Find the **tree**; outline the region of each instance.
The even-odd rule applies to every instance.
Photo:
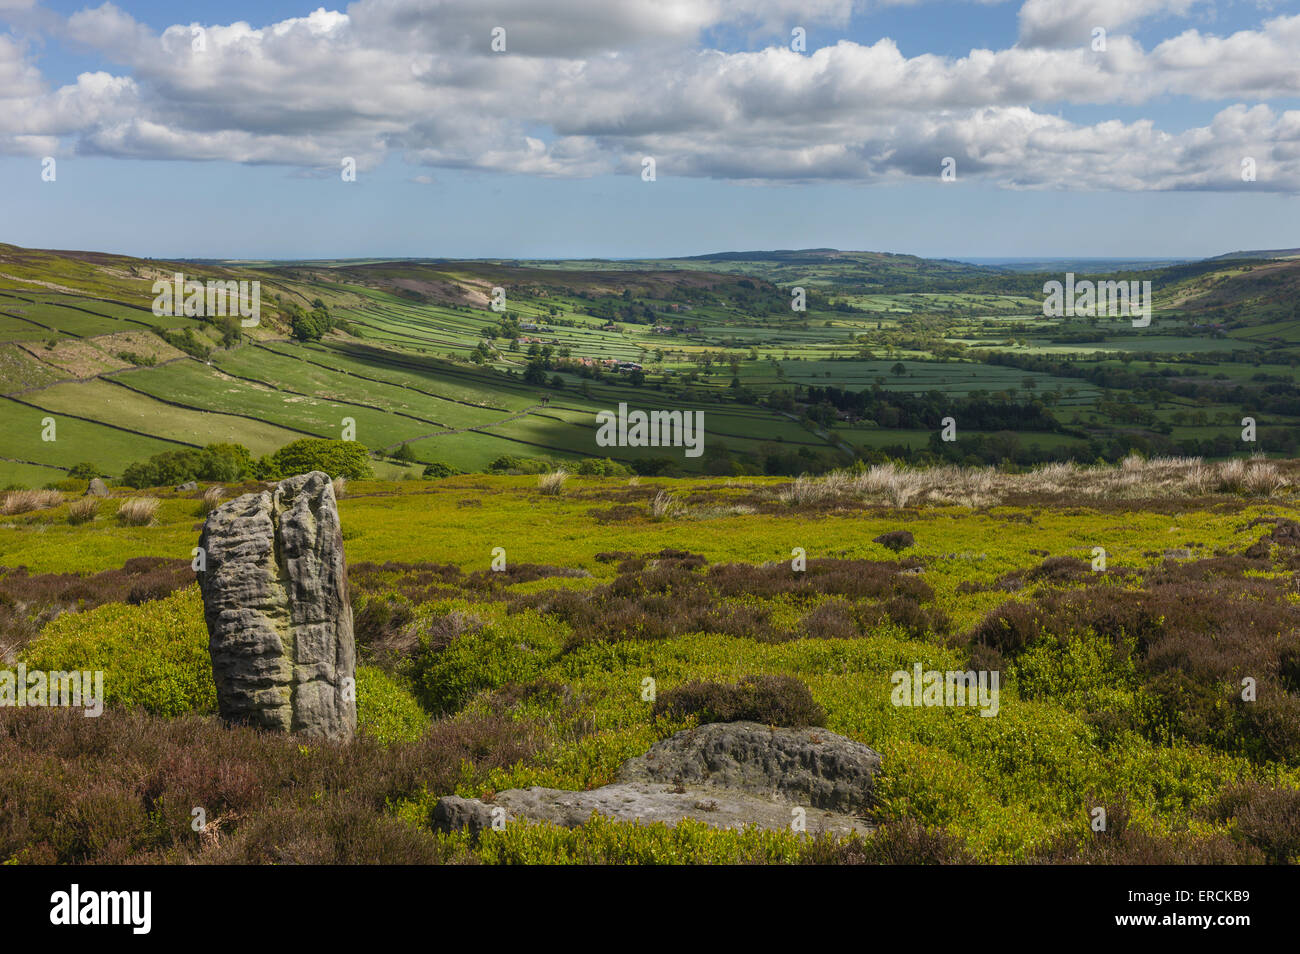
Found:
[[[366,448],[358,442],[327,439],[303,438],[286,445],[258,462],[258,468],[266,479],[278,479],[314,471],[322,471],[333,477],[346,477],[350,479],[367,479],[373,476]]]
[[[896,362],[890,369],[891,373],[900,377],[906,374],[906,366],[901,362]]]
[[[301,341],[315,341],[323,337],[333,326],[327,313],[320,310],[315,310],[310,313],[303,313],[300,309],[291,317],[291,333],[293,337]]]

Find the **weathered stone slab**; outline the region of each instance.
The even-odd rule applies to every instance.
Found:
[[[646,754],[629,760],[621,767],[617,783],[584,792],[535,787],[497,792],[490,802],[447,795],[435,807],[432,820],[441,830],[478,832],[493,826],[494,816],[502,822],[521,819],[574,827],[587,821],[593,812],[617,820],[674,825],[687,817],[717,828],[741,828],[748,824],[772,830],[789,829],[800,807],[805,831],[841,834],[870,831],[873,826],[861,817],[870,806],[874,776],[880,767],[880,756],[867,746],[819,728],[774,728],[749,722],[707,724],[656,743]]]

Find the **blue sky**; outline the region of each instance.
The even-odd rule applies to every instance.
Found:
[[[81,4],[54,0],[23,10],[24,0],[0,0],[0,77],[17,76],[0,95],[0,173],[13,187],[0,194],[0,240],[27,246],[92,249],[161,257],[627,257],[699,254],[719,250],[827,246],[949,257],[1199,257],[1243,248],[1295,247],[1300,181],[1300,17],[1292,4],[1179,0],[1032,0],[1024,3],[920,2],[869,7],[846,0],[692,0],[675,11],[641,1],[552,2],[544,20],[515,0],[365,3],[307,20],[316,6],[279,2]],[[491,54],[485,34],[502,22],[514,48]],[[1107,52],[1089,50],[1088,23],[1109,24]],[[1259,179],[1243,184],[1237,165],[1248,154],[1259,162]],[[808,30],[804,54],[787,49],[792,24]],[[940,182],[940,159],[956,156],[957,182]],[[338,176],[343,155],[359,163],[355,183]],[[191,50],[190,23],[206,27],[204,51]],[[58,161],[55,182],[40,180],[45,155]],[[640,178],[644,155],[656,157],[656,181]],[[253,31],[225,28],[244,19]]]

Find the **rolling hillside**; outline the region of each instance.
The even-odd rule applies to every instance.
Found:
[[[800,473],[868,459],[938,453],[963,462],[1114,457],[1132,450],[1227,454],[1242,414],[1260,417],[1260,427],[1290,429],[1300,416],[1293,346],[1300,335],[1300,260],[1220,259],[1112,276],[1153,281],[1158,320],[1141,331],[1122,319],[1045,320],[1041,308],[1044,276],[900,255],[830,250],[743,252],[641,262],[363,261],[273,263],[167,262],[92,252],[31,250],[0,244],[0,485],[43,486],[83,462],[116,477],[128,464],[168,450],[234,441],[260,456],[301,437],[354,437],[374,455],[380,477],[418,476],[428,463],[479,472],[506,458],[542,458],[562,463],[603,456],[643,472]],[[678,448],[597,446],[595,414],[620,406],[704,413],[705,455],[687,459]],[[197,281],[260,282],[262,315],[254,328],[234,318],[153,314],[154,284],[179,272]],[[963,425],[958,448],[936,444],[939,420],[952,413]],[[322,334],[303,334],[295,321],[316,313],[327,317]],[[1264,449],[1285,452],[1285,431],[1273,430]],[[805,309],[792,308],[797,286],[804,289]]]

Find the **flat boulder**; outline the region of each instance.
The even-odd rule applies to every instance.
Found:
[[[536,787],[498,792],[488,801],[450,796],[441,799],[432,813],[435,826],[448,832],[467,828],[474,833],[514,819],[544,821],[571,828],[588,821],[593,812],[617,820],[674,825],[687,817],[717,828],[741,828],[749,824],[772,830],[788,829],[799,815],[807,831],[840,834],[869,831],[873,826],[861,818],[871,806],[874,776],[880,769],[880,756],[868,747],[821,728],[775,728],[750,722],[706,724],[662,740],[621,767],[615,783],[589,791],[573,791]]]
[[[220,716],[226,721],[327,739],[347,740],[355,733],[355,646],[339,515],[329,476],[315,472],[284,479],[271,491],[242,495],[221,505],[207,517],[199,543],[206,566],[199,574]]]

